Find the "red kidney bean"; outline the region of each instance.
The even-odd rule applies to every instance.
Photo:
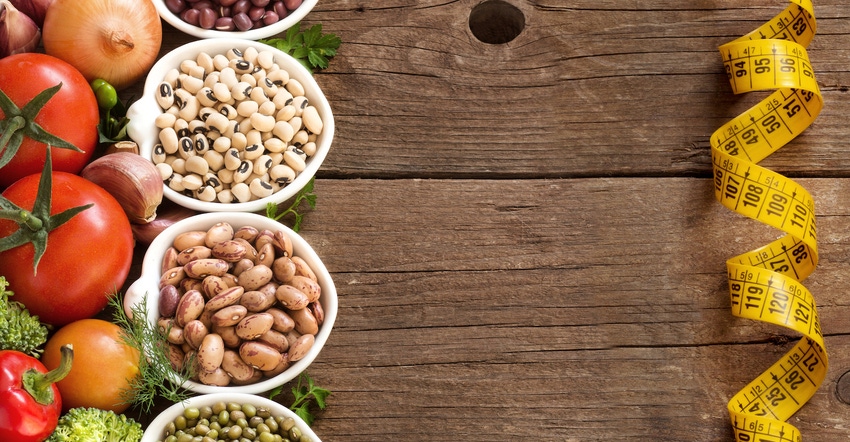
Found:
[[[264,25],[270,25],[279,21],[279,17],[277,13],[273,11],[267,11],[262,20]]]
[[[241,31],[246,31],[250,29],[253,25],[253,23],[246,13],[241,12],[236,14],[232,17],[234,25]]]
[[[236,29],[236,28],[231,17],[221,17],[216,20],[215,29],[222,31],[232,31]]]
[[[232,7],[232,12],[234,16],[240,13],[247,13],[251,6],[250,0],[237,0]]]
[[[200,11],[196,9],[187,9],[181,13],[181,19],[190,24],[194,26],[198,26],[199,24]]]
[[[251,0],[251,2],[254,6],[262,8],[265,8],[270,2],[270,0]]]
[[[289,11],[292,11],[299,7],[302,3],[302,0],[283,0],[284,4]]]
[[[175,14],[181,13],[187,6],[185,0],[165,0],[165,4],[169,11]]]
[[[248,15],[252,22],[256,22],[262,19],[266,12],[267,11],[263,8],[259,7],[253,7],[248,11]]]
[[[216,21],[218,17],[216,12],[210,8],[201,8],[199,16],[199,26],[205,29],[212,29],[215,25]]]
[[[234,4],[235,4],[237,0],[219,0],[219,4],[222,6],[226,7],[230,7]]]

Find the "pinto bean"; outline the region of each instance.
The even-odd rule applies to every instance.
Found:
[[[310,301],[307,295],[294,286],[287,284],[283,284],[278,287],[275,293],[276,299],[280,302],[282,306],[291,311],[300,310],[306,308]]]
[[[281,283],[287,283],[292,277],[296,275],[297,267],[290,257],[283,256],[278,258],[273,261],[272,267],[274,278]]]
[[[221,366],[234,381],[249,381],[255,376],[255,369],[250,365],[243,361],[238,352],[231,350],[225,350],[225,351]]]
[[[321,292],[321,288],[318,283],[305,276],[296,275],[287,283],[294,287],[306,295],[310,302],[316,302],[320,298]]]
[[[212,372],[220,367],[224,354],[224,344],[222,338],[217,334],[213,333],[209,333],[203,339],[196,355],[197,360],[202,371],[207,372]]]
[[[282,310],[274,307],[267,310],[266,312],[272,315],[274,319],[273,328],[275,330],[282,333],[286,333],[291,331],[295,328],[295,323],[289,314]]]
[[[254,340],[261,336],[266,332],[271,330],[274,320],[271,314],[265,313],[255,313],[245,316],[235,327],[235,331],[238,336],[245,340]]]
[[[167,284],[160,289],[159,306],[159,312],[161,317],[172,317],[175,315],[180,298],[180,294],[174,285]]]
[[[234,229],[228,222],[218,222],[206,231],[204,244],[208,247],[213,248],[218,243],[224,241],[233,239]]]
[[[222,241],[214,245],[211,251],[212,255],[217,258],[222,259],[228,262],[237,262],[244,258],[247,252],[247,248],[243,242],[231,239],[229,240]]]
[[[179,301],[175,315],[175,323],[179,326],[184,327],[190,320],[198,319],[204,308],[205,303],[202,294],[196,290],[190,290],[183,295]]]
[[[173,247],[178,251],[187,249],[191,247],[200,246],[205,246],[206,231],[189,231],[178,234],[173,241]]]
[[[247,314],[247,310],[244,306],[236,304],[225,307],[219,310],[213,315],[212,320],[213,324],[219,326],[233,326],[239,323]]]
[[[183,333],[186,344],[187,343],[195,349],[199,349],[204,339],[209,332],[209,331],[205,324],[201,321],[196,319],[196,320],[189,321],[183,329]]]
[[[224,308],[238,303],[243,295],[244,293],[244,288],[240,286],[236,286],[224,290],[212,298],[205,304],[204,309],[211,312],[216,312]]]
[[[199,259],[189,262],[183,266],[186,275],[189,277],[201,280],[211,275],[220,277],[226,274],[229,269],[229,266],[227,262],[223,260],[215,258],[207,258],[205,259]]]
[[[312,334],[304,334],[296,339],[290,346],[288,353],[288,357],[290,361],[297,361],[303,359],[315,343],[315,336]]]
[[[314,334],[318,333],[318,322],[309,309],[304,308],[300,310],[291,311],[290,315],[295,323],[295,330],[302,334]]]
[[[256,290],[270,282],[273,276],[272,270],[265,265],[259,264],[260,265],[255,265],[239,274],[238,279],[239,284],[247,291]]]
[[[277,300],[274,294],[270,295],[266,292],[255,290],[245,292],[239,302],[250,312],[262,312],[274,305]]]
[[[293,256],[292,260],[295,265],[296,269],[296,275],[304,276],[310,279],[315,282],[318,282],[318,279],[315,273],[306,261],[302,258],[298,256]]]
[[[260,342],[254,341],[246,341],[241,344],[239,348],[239,354],[243,361],[257,369],[262,370],[270,370],[276,367],[282,359],[282,354],[270,346]]]
[[[177,261],[178,265],[184,265],[192,261],[199,259],[209,258],[212,254],[212,250],[210,248],[203,246],[194,246],[187,249],[180,251],[177,256]]]

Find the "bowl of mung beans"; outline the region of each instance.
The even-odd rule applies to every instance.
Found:
[[[313,430],[298,416],[291,410],[279,403],[262,396],[233,393],[217,393],[196,396],[171,406],[159,414],[146,428],[141,442],[175,442],[199,440],[210,441],[237,441],[264,442],[284,441],[299,442],[322,442]]]
[[[199,38],[209,38],[232,37],[256,40],[272,37],[282,33],[302,20],[317,4],[318,0],[152,0],[161,18],[180,31]]]
[[[328,271],[316,253],[302,236],[274,220],[255,213],[212,212],[196,215],[177,222],[160,233],[149,246],[142,261],[140,277],[127,288],[123,302],[127,315],[145,314],[148,323],[163,333],[175,382],[180,382],[176,369],[192,374],[181,386],[191,391],[204,394],[223,392],[257,394],[272,390],[296,378],[315,360],[328,339],[337,315],[338,303],[335,286]]]
[[[167,53],[152,67],[146,79],[142,95],[127,111],[129,137],[138,144],[140,154],[154,163],[163,179],[164,196],[175,203],[200,212],[264,212],[269,203],[279,204],[295,196],[315,175],[330,150],[335,131],[334,118],[328,101],[311,73],[293,57],[266,44],[238,38],[213,38],[190,42]]]

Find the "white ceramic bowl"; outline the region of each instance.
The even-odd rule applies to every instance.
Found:
[[[161,18],[175,28],[185,33],[202,39],[227,37],[234,38],[241,38],[251,40],[256,40],[273,37],[284,32],[288,29],[302,20],[315,6],[319,0],[304,0],[302,4],[284,18],[273,24],[266,26],[245,31],[221,31],[213,29],[204,29],[200,27],[189,24],[173,13],[166,6],[164,0],[154,0],[154,4]]]
[[[306,168],[296,175],[294,180],[275,193],[267,197],[247,202],[228,203],[212,202],[205,202],[191,196],[184,195],[164,184],[164,196],[175,203],[200,212],[228,211],[237,212],[253,212],[264,211],[268,203],[282,203],[297,194],[315,175],[330,150],[335,130],[334,118],[328,101],[310,72],[294,58],[283,52],[265,44],[238,38],[214,38],[194,41],[172,50],[155,63],[146,77],[142,97],[132,104],[126,113],[130,121],[127,128],[128,134],[139,146],[140,155],[151,160],[154,147],[159,141],[159,130],[155,124],[156,117],[163,112],[156,100],[156,91],[168,71],[179,66],[185,60],[194,60],[202,51],[212,55],[225,53],[228,49],[254,47],[260,50],[271,50],[275,55],[275,59],[279,66],[289,72],[291,78],[295,79],[303,85],[310,105],[316,107],[323,123],[323,128],[316,141],[316,153],[306,159]]]
[[[329,337],[337,315],[338,307],[337,293],[329,272],[311,246],[299,235],[287,227],[267,217],[251,213],[231,213],[204,213],[182,220],[167,228],[155,238],[148,248],[143,259],[140,277],[129,286],[124,296],[124,308],[128,315],[132,314],[133,306],[141,303],[144,298],[147,309],[147,319],[149,323],[156,324],[159,317],[159,288],[162,260],[166,251],[172,244],[175,237],[182,232],[208,229],[218,222],[228,222],[236,229],[243,226],[252,226],[260,230],[267,229],[273,231],[282,230],[288,234],[293,244],[293,255],[303,258],[317,276],[321,291],[320,302],[324,312],[324,321],[315,337],[315,342],[304,358],[297,361],[279,375],[248,385],[212,386],[188,380],[183,386],[187,389],[199,393],[211,393],[224,392],[257,394],[269,391],[294,379],[305,370],[316,358]]]
[[[211,406],[221,401],[228,403],[252,404],[256,407],[267,407],[274,416],[293,417],[298,428],[314,442],[322,442],[319,438],[307,424],[291,410],[281,404],[262,396],[240,393],[216,393],[196,396],[182,402],[174,404],[159,414],[145,429],[141,442],[157,442],[165,439],[165,427],[168,423],[172,422],[183,413],[186,408],[195,407]]]

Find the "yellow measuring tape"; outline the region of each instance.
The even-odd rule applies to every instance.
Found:
[[[788,8],[749,34],[723,45],[719,48],[734,94],[776,89],[759,103],[715,131],[711,139],[715,197],[727,208],[785,232],[785,236],[763,247],[729,259],[727,265],[732,313],[737,316],[783,326],[802,334],[802,339],[778,361],[730,399],[728,407],[736,441],[802,441],[798,429],[785,422],[813,396],[825,378],[828,362],[814,299],[809,291],[800,283],[815,269],[818,259],[813,199],[807,190],[792,180],[756,164],[789,142],[811,125],[822,108],[823,102],[806,50],[816,31],[812,0],[791,0]]]

